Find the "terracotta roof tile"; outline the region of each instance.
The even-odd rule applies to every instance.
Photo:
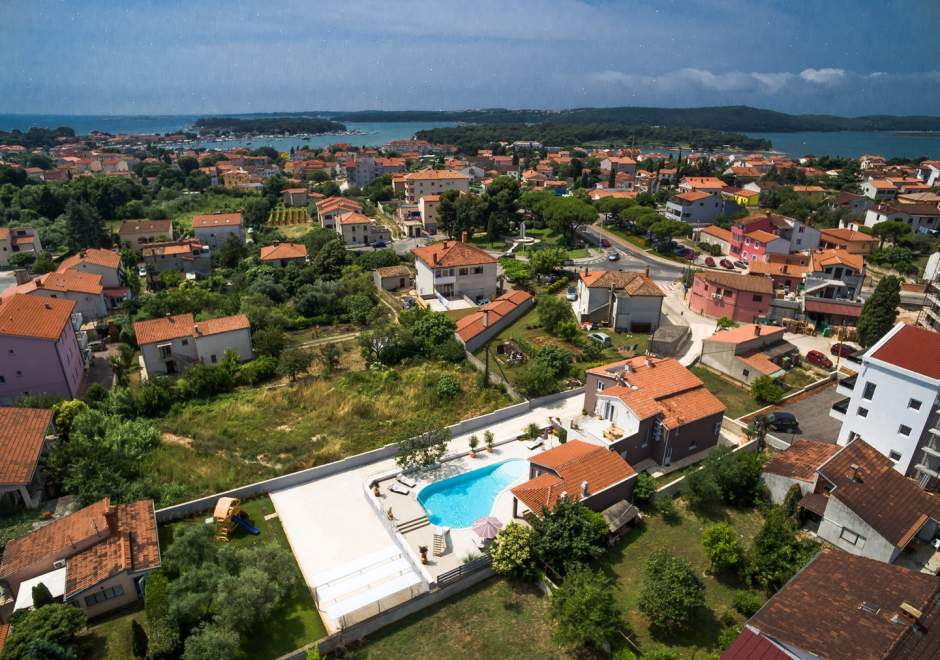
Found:
[[[57,270],[61,272],[65,270],[73,268],[83,262],[109,268],[116,269],[120,268],[121,256],[119,253],[109,250],[94,248],[88,248],[63,260]]]
[[[7,485],[28,484],[32,478],[52,421],[52,411],[48,409],[0,407],[0,484]]]
[[[122,236],[128,236],[146,233],[156,233],[169,235],[172,229],[172,220],[143,220],[128,220],[121,223],[118,234]]]
[[[872,243],[876,243],[880,240],[877,237],[866,234],[863,232],[846,229],[836,228],[820,229],[821,237],[834,241],[841,241],[852,242],[859,241]]]
[[[706,341],[738,344],[758,337],[768,337],[779,335],[778,339],[782,339],[785,332],[785,328],[777,326],[772,326],[749,324],[745,324],[734,328],[723,330],[719,330],[709,337],[706,338]]]
[[[456,323],[456,334],[465,342],[482,333],[486,328],[498,323],[509,314],[516,310],[518,306],[533,298],[532,294],[524,291],[518,291],[512,290],[501,295],[488,304],[483,306],[480,310],[459,319]],[[484,327],[484,314],[487,314],[487,325]]]
[[[74,301],[58,298],[15,294],[4,301],[0,309],[0,334],[52,340],[58,340],[69,321],[76,305]]]
[[[595,271],[581,274],[581,279],[588,288],[608,288],[612,287],[616,290],[622,290],[632,296],[645,296],[664,297],[664,294],[654,281],[642,273],[623,271]]]
[[[762,470],[766,473],[812,482],[816,480],[816,471],[820,466],[841,450],[840,446],[835,444],[805,439],[796,440],[786,451],[775,454]]]
[[[463,180],[469,180],[469,177],[457,171],[447,170],[421,170],[423,171],[414,172],[407,174],[403,177],[406,181],[427,180],[452,180],[456,179]]]
[[[203,215],[197,215],[192,218],[192,225],[193,229],[208,228],[219,226],[242,226],[242,215],[239,211],[235,213],[219,213]]]
[[[783,369],[774,363],[764,352],[757,351],[744,355],[737,356],[737,358],[762,374],[769,376],[781,371]]]
[[[773,293],[773,282],[769,277],[746,275],[713,271],[700,271],[695,274],[695,278],[700,279],[715,285],[734,290],[747,292],[767,294],[769,295]]]
[[[260,257],[261,261],[287,259],[304,259],[308,255],[306,246],[302,243],[282,242],[278,244],[262,247],[260,251]]]
[[[204,336],[242,329],[250,329],[250,324],[246,315],[237,315],[205,320],[196,322],[192,314],[181,314],[173,316],[143,321],[135,322],[134,327],[135,334],[138,344],[142,345],[184,337]]]
[[[431,268],[444,267],[455,267],[496,263],[496,259],[480,248],[471,244],[450,240],[446,240],[425,246],[417,247],[412,250],[415,256]]]
[[[730,230],[713,225],[702,228],[701,233],[715,237],[726,242],[730,242],[732,238]]]
[[[940,334],[913,325],[904,325],[896,332],[870,356],[874,358],[926,376],[933,379],[940,379]]]
[[[780,239],[780,237],[770,232],[763,230],[757,230],[750,232],[746,235],[753,240],[760,241],[764,243],[768,243],[772,241]]]
[[[839,265],[847,266],[857,271],[863,270],[864,266],[864,259],[861,255],[851,254],[845,250],[839,249],[826,249],[813,252],[811,256],[811,270],[816,271],[828,266]]]
[[[348,212],[343,214],[339,217],[338,221],[341,225],[368,224],[374,221],[373,220],[359,212]]]

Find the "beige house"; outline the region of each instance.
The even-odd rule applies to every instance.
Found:
[[[75,301],[74,311],[81,313],[83,322],[102,318],[108,314],[108,308],[100,275],[72,270],[60,271],[38,276],[22,284],[6,289],[0,296],[4,301],[15,294],[36,295]]]
[[[407,174],[403,177],[405,201],[409,203],[416,203],[423,197],[427,195],[438,195],[448,190],[457,190],[461,192],[469,192],[470,177],[460,172],[449,170],[424,170]]]
[[[142,578],[161,565],[161,559],[153,501],[144,500],[113,506],[107,497],[95,503],[43,526],[24,536],[7,543],[0,568],[0,580],[15,598],[14,611],[32,606],[32,588],[40,583],[44,584],[54,597],[61,597],[65,603],[79,607],[91,618],[140,600],[142,593]]]
[[[374,272],[373,277],[377,289],[388,291],[394,291],[404,289],[409,289],[413,286],[414,280],[414,276],[407,266],[401,264],[399,265],[377,268]]]
[[[233,351],[242,362],[253,358],[249,319],[243,314],[195,322],[193,314],[182,314],[174,316],[135,322],[134,331],[141,353],[141,358],[146,376],[178,373],[194,363],[217,364],[223,360],[227,351]]]
[[[262,247],[260,251],[260,260],[264,263],[277,266],[285,266],[291,263],[305,264],[308,259],[308,254],[306,246],[302,243],[288,242],[276,242],[274,244]]]
[[[70,270],[100,275],[105,289],[123,287],[122,272],[122,261],[121,256],[117,251],[95,248],[81,249],[78,254],[72,255],[61,262],[57,271],[61,273]]]
[[[219,213],[194,216],[192,220],[193,233],[196,239],[213,249],[221,247],[228,240],[230,236],[234,236],[240,243],[244,243],[244,229],[242,215],[239,211],[235,213]]]
[[[124,245],[135,248],[155,242],[166,242],[174,240],[174,233],[172,220],[147,220],[128,220],[121,223],[118,232],[120,242]]]
[[[42,249],[39,238],[35,230],[31,227],[0,227],[0,267],[7,267],[10,257],[20,252],[39,253]]]
[[[338,218],[335,225],[335,231],[341,238],[344,245],[352,247],[373,245],[378,242],[389,243],[391,239],[390,231],[382,224],[358,212],[348,212]]]

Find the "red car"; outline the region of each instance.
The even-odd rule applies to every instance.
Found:
[[[821,352],[817,350],[811,350],[806,355],[806,360],[810,363],[820,367],[829,368],[833,367],[833,362]]]
[[[705,265],[709,267],[715,267],[715,261],[713,257],[709,256],[708,255],[705,259]]]
[[[836,343],[831,346],[830,353],[835,356],[843,357],[848,357],[855,354],[856,350],[851,346],[847,344],[841,343]]]
[[[609,248],[611,246],[610,242],[606,238],[602,238],[600,242],[600,245],[605,248]]]
[[[697,253],[691,250],[690,250],[686,252],[685,257],[688,261],[694,261],[698,255]]]
[[[720,264],[723,268],[728,269],[734,269],[734,266],[732,262],[728,259],[721,259]]]

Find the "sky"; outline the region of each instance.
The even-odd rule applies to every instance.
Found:
[[[0,5],[0,113],[87,114],[186,114],[375,109],[561,108],[630,105],[681,107],[744,104],[788,112],[844,114],[940,114],[940,0],[681,0],[461,0],[275,0],[212,2],[205,0],[1,0]]]

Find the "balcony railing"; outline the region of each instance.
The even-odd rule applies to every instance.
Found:
[[[844,414],[848,411],[848,407],[850,402],[850,398],[846,398],[839,401],[832,405],[832,410],[842,414]]]

